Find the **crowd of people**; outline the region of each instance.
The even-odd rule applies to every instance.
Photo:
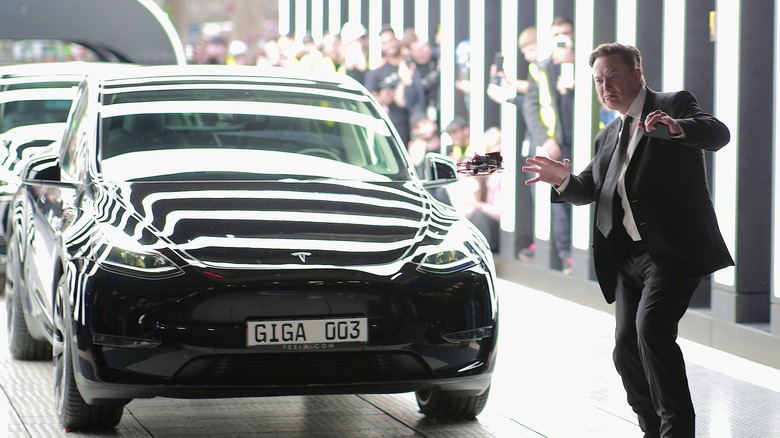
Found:
[[[479,135],[472,135],[467,118],[458,114],[453,120],[441,121],[439,47],[437,42],[422,38],[410,29],[398,36],[392,27],[384,26],[380,32],[382,59],[374,69],[369,66],[368,35],[363,25],[348,21],[338,33],[325,33],[318,43],[308,34],[299,41],[288,34],[261,42],[250,54],[248,46],[220,41],[203,45],[192,51],[190,63],[219,63],[293,67],[325,72],[337,72],[349,75],[364,85],[384,108],[406,146],[420,175],[425,155],[430,152],[445,153],[458,162],[486,152],[501,152],[501,129],[493,125]],[[534,156],[539,150],[554,159],[571,158],[574,83],[573,72],[573,23],[568,19],[556,17],[551,26],[551,36],[556,45],[550,58],[537,59],[537,31],[533,26],[523,30],[518,37],[518,48],[529,68],[515,78],[509,78],[498,65],[491,66],[491,82],[485,91],[488,98],[499,104],[510,103],[518,106],[518,132],[523,142],[517,146],[522,157]],[[500,178],[496,177],[467,177],[447,189],[433,193],[438,199],[462,209],[487,237],[494,249],[498,251]],[[563,273],[570,274],[572,262],[570,246],[570,205],[552,206],[553,243]],[[469,40],[458,43],[456,62],[461,68],[468,65]],[[465,99],[467,112],[471,85],[465,77],[457,76],[456,89]],[[530,240],[517,249],[518,257],[526,261],[534,258],[534,241]]]

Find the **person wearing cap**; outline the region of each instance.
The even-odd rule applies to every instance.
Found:
[[[449,136],[452,141],[451,145],[448,149],[448,155],[457,162],[467,158],[471,156],[470,137],[470,126],[464,117],[458,115],[454,117],[452,121],[446,126],[445,131]]]
[[[366,74],[368,70],[368,55],[367,57],[368,42],[366,29],[360,24],[356,22],[351,21],[344,24],[339,34],[341,41],[343,53],[343,59],[338,71],[347,75],[353,78],[362,84],[365,84]]]

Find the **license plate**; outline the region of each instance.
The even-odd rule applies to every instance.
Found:
[[[368,339],[368,326],[366,318],[346,318],[340,319],[291,320],[257,321],[247,321],[247,346],[270,346],[314,344],[321,345],[329,345],[339,343],[366,343]]]

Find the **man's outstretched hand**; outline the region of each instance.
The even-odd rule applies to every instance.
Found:
[[[525,181],[526,186],[540,181],[545,182],[557,187],[564,182],[570,173],[572,167],[569,158],[562,161],[553,160],[544,156],[534,156],[526,159],[527,165],[522,167],[522,171],[530,173],[536,173],[536,176]]]

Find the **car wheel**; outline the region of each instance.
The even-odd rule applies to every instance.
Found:
[[[416,398],[421,412],[428,417],[439,419],[455,419],[462,420],[473,419],[482,412],[487,402],[490,388],[486,389],[484,393],[476,396],[457,396],[449,394],[437,387],[416,392]]]
[[[35,360],[47,360],[51,359],[51,346],[48,341],[35,339],[30,334],[23,311],[20,287],[20,283],[16,274],[14,281],[8,283],[8,292],[6,296],[7,322],[7,328],[9,347],[10,352],[13,358],[20,360],[34,361]],[[16,257],[9,253],[8,266],[8,270],[17,269]]]
[[[85,402],[77,387],[73,362],[74,357],[69,334],[67,312],[68,307],[65,301],[67,284],[64,275],[60,280],[55,301],[54,320],[55,327],[53,347],[54,375],[54,389],[57,414],[64,428],[69,431],[82,430],[103,430],[115,427],[121,420],[125,403],[106,405],[90,405]]]

